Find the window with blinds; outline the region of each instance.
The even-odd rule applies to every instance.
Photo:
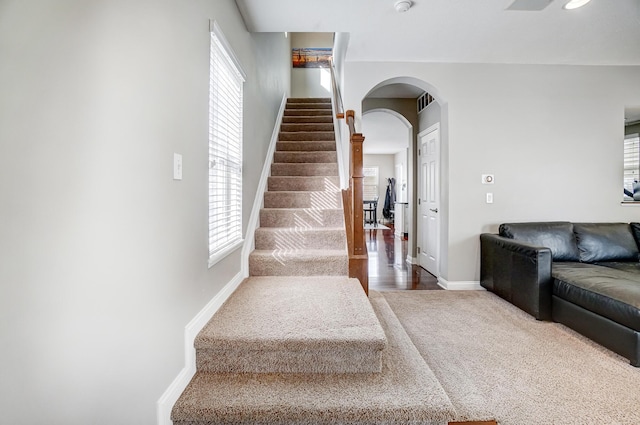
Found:
[[[379,184],[379,167],[374,166],[372,167],[363,167],[363,200],[374,200],[379,196],[379,192],[378,188]]]
[[[634,183],[640,181],[640,137],[639,133],[634,135],[629,135],[625,136],[624,145],[624,186],[625,190],[632,194],[634,193]],[[625,200],[633,200],[630,196],[626,195],[625,191]]]
[[[210,266],[238,247],[242,242],[242,169],[243,85],[245,77],[233,52],[216,23],[214,22],[211,29],[209,119],[209,261]]]

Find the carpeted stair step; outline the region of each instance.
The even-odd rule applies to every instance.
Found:
[[[320,151],[298,152],[283,151],[279,152],[277,150],[274,154],[274,162],[277,163],[337,163],[337,152],[333,151]]]
[[[309,132],[280,132],[279,135],[278,141],[335,141],[335,131],[311,131]]]
[[[318,110],[327,110],[331,111],[332,107],[331,103],[319,102],[287,102],[285,110],[301,110],[305,109]]]
[[[348,276],[348,258],[346,244],[344,248],[339,250],[318,249],[314,250],[294,250],[286,249],[264,250],[254,250],[249,256],[249,276]]]
[[[260,221],[260,227],[296,227],[303,228],[326,227],[339,227],[344,226],[344,214],[342,209],[330,209],[323,206],[316,208],[262,208],[259,213]]]
[[[271,192],[264,192],[264,208],[271,209],[280,209],[284,208],[297,209],[301,208],[306,209],[338,209],[342,212],[342,198],[340,192],[328,192],[324,191],[320,192],[313,192],[307,191],[303,192],[293,191]]]
[[[268,179],[268,191],[323,191],[327,190],[332,191],[339,190],[339,176],[270,176]]]
[[[371,306],[358,281],[345,277],[323,277],[251,277],[245,280],[196,337],[195,341],[197,370],[201,372],[284,373],[376,373],[381,372],[382,352],[386,346],[386,338]]]
[[[290,250],[309,249],[317,249],[340,250],[346,248],[345,231],[345,227],[325,228],[290,228],[261,227],[255,230],[255,249],[259,250],[292,249]]]
[[[282,122],[288,124],[301,124],[322,123],[326,124],[329,123],[333,123],[333,117],[330,115],[322,115],[320,116],[284,116]]]
[[[323,124],[319,123],[305,124],[299,123],[293,124],[289,124],[283,123],[281,126],[281,132],[301,132],[320,131],[325,132],[329,131],[333,132],[334,130],[333,123]]]
[[[367,425],[371,424],[406,425],[443,425],[450,421],[467,419],[458,416],[453,405],[435,375],[422,358],[383,297],[373,291],[370,296],[373,309],[387,338],[387,345],[383,352],[381,374],[275,374],[225,373],[221,374],[198,372],[174,406],[172,414],[173,425],[254,424],[264,425],[307,424],[338,424]],[[273,310],[279,305],[272,306],[267,302],[261,302],[255,307]],[[262,323],[258,324],[263,327],[270,329]],[[286,298],[288,293],[280,296]]]
[[[276,144],[276,151],[336,151],[336,141],[277,141]]]
[[[273,163],[271,167],[271,175],[274,176],[338,176],[338,168],[336,163],[313,163],[309,164],[293,163]]]
[[[285,109],[284,116],[332,116],[332,109]]]

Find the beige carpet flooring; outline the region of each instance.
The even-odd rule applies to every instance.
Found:
[[[413,291],[409,292],[383,292],[384,296],[416,347],[441,383],[459,414],[474,417],[480,412],[494,417],[500,425],[573,424],[640,424],[640,369],[630,366],[628,361],[559,324],[538,321],[507,302],[488,292]]]
[[[172,419],[175,425],[244,424],[385,424],[446,425],[449,420],[459,419],[451,403],[432,371],[425,363],[382,296],[374,293],[371,299],[373,308],[386,335],[387,345],[384,351],[381,373],[320,374],[274,373],[220,373],[198,372],[173,408]]]

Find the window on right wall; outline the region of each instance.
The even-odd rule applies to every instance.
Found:
[[[635,202],[640,203],[640,106],[626,106],[624,120],[625,120],[624,133],[624,158],[623,187],[624,193],[623,198],[623,202]]]
[[[624,201],[640,201],[640,134],[626,134],[624,141],[624,174],[623,178],[624,190]]]

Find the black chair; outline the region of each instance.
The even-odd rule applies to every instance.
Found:
[[[366,224],[370,223],[377,227],[377,209],[378,199],[377,197],[372,200],[363,200],[364,221]]]

